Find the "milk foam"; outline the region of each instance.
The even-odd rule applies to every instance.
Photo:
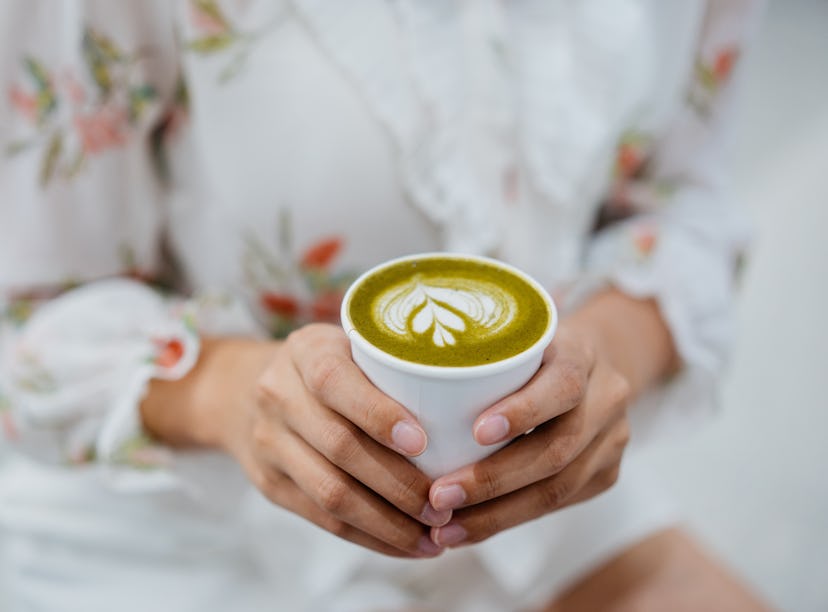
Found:
[[[372,316],[377,324],[403,339],[427,338],[436,347],[454,346],[465,335],[480,339],[495,335],[514,320],[517,310],[517,302],[511,294],[498,285],[484,280],[453,277],[424,277],[418,274],[404,282],[390,287],[381,293],[375,301]]]

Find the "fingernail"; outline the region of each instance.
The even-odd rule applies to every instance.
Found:
[[[418,540],[418,550],[422,555],[430,557],[436,556],[442,552],[442,547],[435,543],[429,537],[424,535]]]
[[[427,442],[425,432],[419,427],[407,421],[398,421],[393,427],[391,433],[392,440],[397,449],[406,454],[412,456],[416,456],[422,453],[425,449]]]
[[[452,510],[461,507],[466,499],[466,493],[460,484],[452,484],[451,485],[439,486],[435,490],[432,502],[435,509],[440,510]]]
[[[462,526],[456,523],[452,523],[445,526],[437,528],[434,533],[434,541],[441,547],[447,547],[454,546],[464,541],[467,536],[467,532]]]
[[[476,428],[474,434],[475,439],[479,444],[486,445],[497,443],[503,441],[508,436],[510,427],[507,419],[501,415],[493,415],[483,419]]]
[[[438,527],[447,524],[451,518],[452,514],[452,510],[446,510],[438,511],[427,501],[420,516],[422,522],[430,526]]]

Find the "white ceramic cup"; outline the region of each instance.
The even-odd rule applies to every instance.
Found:
[[[442,253],[425,253],[391,260],[368,270],[354,282],[344,296],[341,311],[342,325],[349,337],[354,361],[375,386],[407,408],[417,419],[428,435],[428,446],[422,454],[409,460],[430,477],[435,478],[482,459],[506,444],[482,446],[473,439],[472,426],[479,414],[502,398],[520,389],[540,367],[544,351],[553,338],[557,326],[558,316],[553,300],[540,284],[523,272],[502,262],[483,257]],[[525,280],[542,296],[549,309],[549,322],[542,336],[527,349],[506,359],[482,365],[456,367],[427,365],[404,360],[384,352],[368,342],[354,327],[348,312],[349,303],[354,291],[366,278],[383,269],[401,262],[434,257],[480,261],[503,269]]]

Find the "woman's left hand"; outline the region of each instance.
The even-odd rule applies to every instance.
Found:
[[[430,490],[430,503],[439,510],[455,510],[450,524],[432,529],[432,539],[438,545],[448,547],[479,542],[503,530],[597,495],[613,485],[618,477],[621,457],[630,436],[626,413],[631,388],[627,378],[612,365],[592,328],[582,320],[562,321],[556,339],[545,351],[541,367],[527,385],[485,411],[475,422],[473,432],[478,443],[485,445],[515,438],[510,444],[487,458],[436,480]]]

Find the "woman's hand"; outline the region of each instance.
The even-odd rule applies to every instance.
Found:
[[[441,551],[428,537],[427,526],[443,525],[450,519],[451,511],[436,512],[427,501],[431,481],[403,457],[420,454],[426,447],[426,435],[411,413],[376,389],[352,361],[348,339],[339,327],[314,323],[295,332],[283,343],[266,343],[250,340],[216,340],[206,343],[194,376],[201,384],[191,381],[195,388],[187,403],[192,409],[179,411],[179,418],[193,424],[201,445],[221,447],[237,459],[254,485],[270,500],[343,538],[386,554],[398,556],[433,556]],[[174,442],[182,424],[163,423],[152,403],[171,404],[162,397],[164,382],[154,381],[149,400],[141,407],[147,427],[168,442]]]
[[[452,522],[432,529],[432,539],[442,547],[478,542],[508,528],[597,495],[613,485],[618,477],[622,454],[630,436],[626,410],[632,396],[672,368],[676,359],[671,339],[653,303],[638,301],[613,291],[598,297],[561,324],[555,339],[545,352],[541,368],[525,387],[486,410],[474,423],[473,434],[478,443],[485,445],[513,439],[510,444],[487,458],[435,480],[430,492],[431,505],[439,510],[454,510]]]

